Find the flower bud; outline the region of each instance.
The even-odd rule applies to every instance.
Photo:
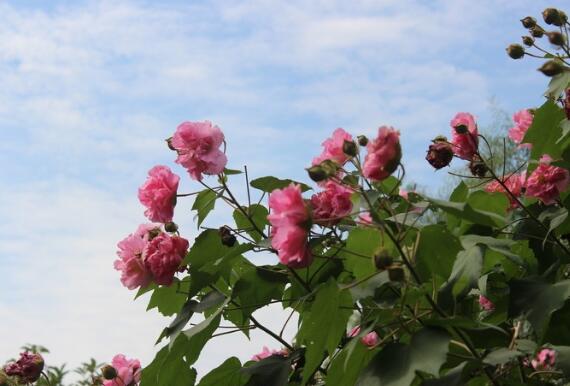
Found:
[[[538,25],[535,26],[530,29],[530,31],[531,35],[536,38],[542,38],[545,32],[543,28]]]
[[[405,274],[404,270],[401,266],[397,265],[393,265],[388,268],[388,274],[390,281],[403,282],[405,279]]]
[[[523,44],[524,44],[529,47],[533,46],[534,44],[534,38],[533,38],[530,36],[523,36],[522,38]]]
[[[227,226],[223,226],[219,228],[219,234],[221,239],[221,243],[226,246],[228,247],[232,247],[234,246],[236,242],[236,238],[229,227]]]
[[[547,32],[546,34],[550,43],[556,46],[560,47],[564,45],[565,43],[565,39],[563,34],[557,31],[550,31],[552,32]]]
[[[556,60],[550,60],[546,62],[538,69],[538,70],[547,76],[552,77],[562,73],[563,72],[567,70],[567,69],[563,64]]]
[[[524,17],[526,18],[521,19],[521,22],[524,27],[525,28],[529,29],[535,26],[536,24],[536,19],[530,16]]]
[[[476,159],[472,159],[469,164],[469,168],[473,176],[480,177],[480,178],[485,177],[488,171],[488,168],[485,163],[481,161]]]
[[[169,149],[173,151],[175,151],[177,150],[173,147],[172,142],[172,137],[170,137],[165,140]]]
[[[110,365],[106,365],[101,368],[101,372],[105,380],[112,380],[116,378],[118,374],[117,373],[116,369],[112,366]]]
[[[374,261],[375,267],[379,270],[384,270],[391,266],[393,262],[393,258],[391,257],[389,253],[386,249],[382,249],[381,251],[374,256]]]
[[[363,135],[360,135],[357,137],[359,145],[364,147],[365,146],[368,144],[368,139],[367,137]]]
[[[453,150],[451,145],[447,141],[443,141],[434,141],[434,143],[430,145],[426,156],[426,160],[436,169],[440,169],[444,167],[449,165],[453,158]]]
[[[508,46],[506,50],[508,55],[513,59],[520,59],[524,56],[525,52],[523,47],[519,44],[512,44]]]
[[[320,182],[325,181],[328,177],[326,171],[320,165],[316,165],[306,169],[308,173],[310,178],[315,182]]]
[[[563,25],[567,19],[565,13],[557,9],[553,8],[546,8],[542,13],[545,23],[549,25],[554,25],[559,27]]]
[[[174,233],[178,231],[178,227],[176,223],[173,222],[169,222],[165,224],[164,227],[165,230],[170,233]]]
[[[343,145],[343,153],[350,157],[353,157],[357,155],[358,151],[357,145],[354,141],[350,141],[344,140]]]

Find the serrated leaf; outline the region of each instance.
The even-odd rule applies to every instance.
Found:
[[[559,158],[565,148],[562,143],[557,143],[562,134],[560,123],[565,117],[563,110],[552,101],[548,100],[538,109],[535,112],[532,125],[528,129],[522,142],[532,144],[531,159],[538,160],[544,154],[548,154],[555,159]],[[530,172],[535,168],[530,164],[528,172]]]
[[[160,286],[153,291],[146,311],[157,308],[159,312],[165,316],[171,316],[180,311],[187,299],[187,297],[183,292],[188,289],[188,284],[180,282],[177,278],[175,278],[173,284],[169,286]]]
[[[210,212],[214,209],[216,200],[218,196],[215,192],[209,189],[205,189],[197,195],[191,210],[195,210],[197,213],[197,227],[199,228],[202,223]]]
[[[312,190],[312,188],[306,184],[295,181],[288,179],[279,179],[275,177],[271,176],[266,176],[251,181],[250,184],[252,187],[268,193],[269,193],[276,189],[282,189],[294,183],[300,185],[303,192],[310,190]]]

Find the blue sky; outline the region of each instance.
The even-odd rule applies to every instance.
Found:
[[[441,185],[443,173],[434,173],[423,159],[430,138],[448,131],[448,122],[457,111],[469,111],[478,116],[483,127],[489,120],[489,101],[493,98],[508,113],[540,104],[546,79],[535,70],[538,62],[509,60],[503,49],[525,33],[517,20],[529,14],[536,15],[547,6],[563,6],[564,1],[438,1],[402,0],[354,1],[173,1],[0,1],[0,186],[0,270],[3,278],[0,282],[0,358],[13,357],[19,346],[30,341],[51,347],[51,361],[75,363],[92,355],[104,361],[120,351],[148,362],[154,355],[153,341],[167,321],[155,313],[144,313],[145,301],[131,302],[133,294],[122,288],[112,267],[117,242],[144,220],[135,192],[155,163],[173,166],[173,155],[163,144],[181,121],[210,119],[224,130],[228,144],[229,166],[237,168],[247,164],[253,177],[274,174],[304,179],[304,168],[319,151],[319,143],[338,126],[357,134],[372,134],[379,125],[388,124],[400,129],[409,181],[421,183],[434,191]],[[207,347],[207,355],[197,365],[203,370],[216,365],[233,346],[244,360],[270,340],[254,333],[255,343],[247,344],[236,336]],[[176,219],[189,239],[196,235],[189,209],[191,203],[180,204]],[[197,188],[187,177],[181,185],[186,192]],[[224,221],[225,210],[217,212],[213,220]],[[261,316],[273,321],[270,311]]]

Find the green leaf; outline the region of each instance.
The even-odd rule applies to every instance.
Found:
[[[272,271],[264,267],[252,267],[241,275],[234,287],[234,296],[239,302],[244,321],[247,320],[254,311],[266,305],[271,301],[281,299],[285,285],[288,281],[288,276],[279,272]]]
[[[560,123],[565,117],[563,110],[552,101],[548,100],[540,108],[535,111],[533,122],[529,128],[522,142],[532,144],[531,159],[538,160],[544,154],[549,154],[552,158],[556,159],[560,157],[564,149],[562,144],[557,143],[562,134]],[[532,171],[533,167],[529,165],[529,173]]]
[[[494,366],[501,365],[512,361],[519,357],[524,356],[524,353],[516,350],[510,350],[507,348],[500,348],[493,351],[486,355],[482,362]]]
[[[435,275],[445,279],[451,275],[451,270],[456,257],[459,252],[462,248],[457,238],[445,227],[445,226],[439,225],[429,225],[421,229],[415,258],[417,266],[417,271],[424,281]]]
[[[361,374],[356,384],[358,386],[410,386],[419,371],[438,376],[440,368],[446,361],[450,337],[446,331],[438,329],[426,327],[414,335],[409,346],[401,343],[389,343],[375,356]]]
[[[223,173],[226,175],[232,175],[241,174],[244,173],[240,170],[238,170],[225,168],[224,169]]]
[[[305,361],[305,366],[303,372],[303,383],[305,383],[313,373],[323,359],[325,352],[332,354],[340,341],[346,335],[346,326],[351,313],[350,308],[352,305],[352,298],[348,292],[340,290],[335,280],[331,279],[328,282],[318,289],[315,300],[310,309],[310,311],[304,312],[301,326],[297,335],[297,341],[306,344]]]
[[[467,362],[464,362],[459,365],[451,369],[443,376],[439,378],[426,380],[422,382],[421,386],[463,386],[464,384],[462,380],[464,370],[466,366]]]
[[[146,311],[157,308],[159,312],[165,316],[171,316],[180,311],[187,299],[187,297],[184,293],[188,287],[187,283],[182,283],[176,278],[172,285],[168,286],[160,286],[153,291]]]
[[[327,374],[327,386],[341,386],[354,385],[360,372],[368,363],[372,357],[373,351],[370,350],[364,345],[359,340],[352,351],[345,347],[332,361]]]
[[[570,84],[570,71],[564,71],[560,74],[556,75],[552,77],[549,83],[547,90],[545,94],[546,97],[553,100],[557,100],[558,98]]]
[[[570,280],[566,280],[551,284],[534,279],[527,279],[521,280],[513,279],[508,283],[511,290],[509,309],[509,316],[514,317],[521,315],[525,315],[533,327],[538,337],[540,343],[548,326],[552,313],[563,307],[565,302],[570,296]]]
[[[556,368],[560,370],[564,373],[565,377],[570,377],[570,346],[554,346],[552,347],[556,352]]]
[[[376,271],[373,262],[373,257],[381,249],[383,238],[379,230],[367,227],[360,227],[350,230],[346,243],[346,247],[341,251],[339,255],[345,258],[345,268],[352,272],[356,279],[360,279],[368,276]]]
[[[206,189],[197,194],[197,196],[191,209],[197,211],[197,227],[199,228],[202,223],[209,213],[210,211],[214,209],[217,196],[215,192],[209,189]]]
[[[266,176],[251,181],[250,184],[252,187],[268,193],[269,193],[276,189],[282,189],[294,183],[300,185],[303,192],[310,190],[312,190],[312,188],[306,184],[295,181],[288,179],[279,179],[275,177],[271,176]]]
[[[245,385],[249,377],[241,371],[242,366],[240,360],[234,357],[231,357],[218,367],[214,369],[202,378],[198,385],[199,386],[240,386]]]
[[[496,214],[504,219],[506,213],[510,205],[509,201],[506,194],[500,193],[490,193],[482,190],[478,190],[471,193],[467,199],[467,203],[475,210],[485,213],[492,213]]]
[[[492,227],[503,227],[506,223],[504,214],[500,215],[494,212],[490,211],[475,209],[468,203],[452,202],[434,199],[428,199],[431,203],[445,212],[458,218],[466,220],[476,224],[479,224]]]
[[[194,385],[196,378],[196,373],[184,360],[183,356],[169,358],[170,352],[168,346],[164,346],[157,354],[151,364],[142,370],[141,379],[141,386],[190,386]]]
[[[259,230],[263,231],[268,224],[267,217],[269,213],[265,206],[254,204],[249,207],[243,207],[243,210],[249,215],[249,219],[238,209],[234,210],[233,216],[238,230],[246,230],[246,233],[250,235],[255,241],[259,241],[264,237],[252,226],[251,221],[256,225]]]
[[[288,383],[289,374],[291,370],[292,355],[288,356],[273,355],[251,365],[244,367],[241,371],[245,374],[251,377],[245,386],[286,386]]]
[[[454,304],[454,300],[458,300],[466,296],[471,289],[477,287],[477,283],[480,276],[483,264],[484,247],[478,244],[476,244],[459,253],[456,260],[453,265],[452,272],[449,278],[439,291],[438,302],[443,308],[451,308]]]
[[[471,235],[465,235],[461,237],[461,243],[465,249],[468,249],[474,245],[479,244],[484,245],[490,249],[505,256],[520,266],[527,267],[529,266],[528,262],[512,249],[520,243],[514,240],[506,239],[499,239],[487,236]]]

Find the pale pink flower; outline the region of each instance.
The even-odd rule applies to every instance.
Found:
[[[314,223],[326,226],[331,226],[337,223],[343,218],[349,215],[352,209],[352,203],[351,199],[352,191],[349,189],[339,184],[329,180],[325,185],[325,190],[313,195],[311,198],[311,203]]]
[[[259,361],[272,356],[274,355],[283,356],[287,356],[289,352],[285,349],[277,350],[270,350],[268,347],[264,346],[262,351],[260,353],[253,355],[254,356],[250,359],[254,361]]]
[[[159,165],[152,168],[148,173],[148,177],[145,183],[138,189],[138,197],[141,203],[147,208],[145,214],[151,221],[165,223],[172,221],[178,186],[180,178],[175,174],[168,167]]]
[[[342,166],[349,158],[343,151],[343,147],[344,141],[353,141],[352,136],[343,129],[338,127],[333,133],[331,137],[326,139],[322,144],[323,150],[321,154],[313,159],[312,164],[315,165],[319,164],[325,160],[331,160],[336,162]]]
[[[367,178],[378,181],[386,179],[395,171],[399,164],[401,157],[401,148],[399,140],[399,132],[391,127],[383,126],[379,128],[377,138],[369,142],[367,146],[368,153],[365,158],[363,166],[363,175]]]
[[[295,268],[300,268],[308,266],[312,261],[312,256],[309,249],[307,240],[310,227],[310,215],[306,205],[302,197],[300,185],[292,184],[286,188],[274,190],[269,197],[269,207],[271,212],[268,216],[268,220],[272,226],[271,237],[272,247],[277,250],[279,258],[282,264]]]
[[[185,256],[189,246],[188,240],[178,236],[172,236],[166,233],[161,233],[150,241],[146,246],[144,252],[144,261],[146,269],[152,274],[153,281],[160,285],[168,285],[172,284],[175,273],[179,270],[181,263]]]
[[[493,302],[489,299],[483,295],[480,295],[479,298],[479,304],[482,310],[487,311],[491,311],[495,309],[495,306]]]
[[[554,368],[556,359],[556,353],[553,349],[542,348],[537,354],[535,358],[531,362],[532,367],[536,370],[549,370]]]
[[[406,200],[409,200],[408,194],[409,192],[404,189],[400,188],[399,191],[399,196],[400,196]]]
[[[27,384],[35,382],[40,378],[44,365],[44,359],[40,354],[29,352],[24,352],[20,354],[20,358],[15,362],[7,364],[3,369],[7,376],[17,377],[19,384]]]
[[[365,345],[369,347],[373,347],[377,345],[378,344],[380,340],[378,334],[374,331],[372,331],[367,334],[361,338],[361,342]],[[352,329],[348,335],[350,337],[355,337],[359,335],[361,330],[360,327],[361,326],[357,326]]]
[[[530,197],[535,197],[541,200],[544,204],[549,205],[555,203],[561,193],[566,190],[570,182],[570,175],[567,169],[550,165],[551,158],[547,155],[544,155],[541,159],[538,167],[531,173],[526,182],[526,190],[525,194]]]
[[[112,367],[116,370],[117,374],[116,378],[112,380],[105,380],[103,384],[106,386],[133,386],[139,383],[141,379],[141,365],[139,360],[135,359],[128,359],[122,354],[118,354],[113,358],[112,363]]]
[[[516,125],[509,130],[508,135],[514,142],[518,144],[522,147],[530,148],[533,146],[530,144],[521,144],[528,129],[532,125],[534,117],[528,109],[524,109],[517,112],[513,116],[513,120]]]
[[[178,155],[176,162],[186,168],[190,175],[195,180],[202,180],[202,174],[212,175],[221,173],[225,168],[227,161],[226,155],[219,149],[224,140],[224,135],[218,126],[213,125],[208,121],[202,122],[184,122],[178,126],[170,142],[171,146],[177,151]]]
[[[471,160],[478,149],[478,131],[475,119],[470,113],[461,112],[456,114],[456,116],[451,120],[450,124],[452,128],[452,145],[454,154],[460,158],[467,160]]]
[[[357,223],[361,224],[362,225],[373,225],[373,220],[370,213],[368,212],[363,213],[359,214],[357,221]]]
[[[118,243],[118,248],[117,255],[121,258],[114,262],[114,268],[121,272],[121,281],[124,286],[131,290],[140,287],[146,287],[152,280],[152,276],[145,266],[143,256],[143,252],[149,242],[151,231],[160,231],[156,224],[141,224],[135,233],[131,234]]]
[[[505,177],[503,183],[512,194],[516,197],[520,197],[522,193],[526,183],[526,174],[525,173],[521,174],[511,174]],[[501,184],[497,181],[491,181],[485,187],[485,191],[493,193],[504,193],[510,201],[510,208],[513,209],[518,207],[518,202],[509,194],[506,191]]]

